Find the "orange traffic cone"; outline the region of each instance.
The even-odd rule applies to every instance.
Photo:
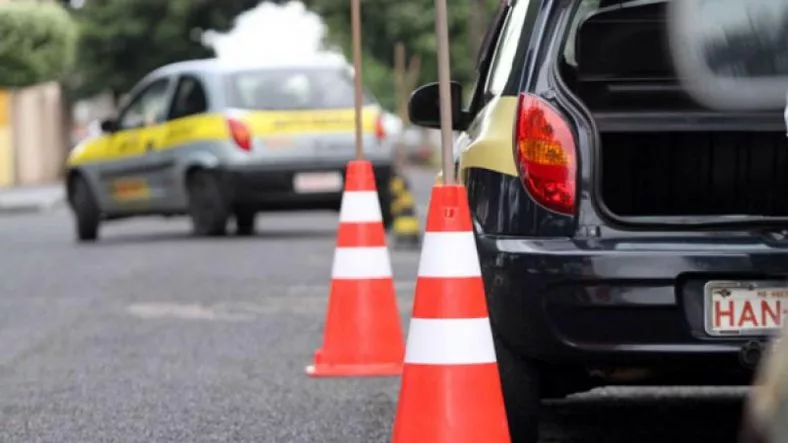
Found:
[[[392,273],[373,170],[370,162],[354,160],[348,163],[344,192],[341,205],[338,235],[333,264],[332,279],[324,337],[323,347],[315,352],[313,365],[307,367],[306,372],[311,376],[376,376],[399,375],[402,370],[404,343],[400,317],[397,305]]]
[[[510,438],[477,252],[473,235],[465,188],[460,185],[435,185],[432,193],[419,267],[412,318],[408,335],[401,387],[393,432],[393,443],[480,443],[509,443]]]

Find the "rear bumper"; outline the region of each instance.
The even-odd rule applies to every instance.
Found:
[[[321,162],[290,164],[269,164],[226,166],[219,169],[233,205],[246,207],[262,211],[325,209],[339,209],[342,191],[314,192],[305,193],[296,191],[294,181],[297,174],[308,172],[338,172],[344,178],[347,164],[343,162]],[[388,162],[372,162],[379,193],[382,201],[388,201],[389,183],[392,172],[392,165]]]
[[[741,347],[752,338],[712,337],[704,331],[704,284],[711,279],[788,279],[788,249],[773,248],[755,240],[726,244],[722,242],[682,240],[660,243],[653,240],[631,241],[516,240],[483,236],[477,239],[493,327],[517,353],[554,364],[590,367],[639,367],[721,365],[738,367]]]

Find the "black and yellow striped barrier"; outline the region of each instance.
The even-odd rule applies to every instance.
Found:
[[[392,229],[395,245],[404,246],[418,246],[420,243],[420,223],[416,211],[414,198],[406,179],[400,174],[395,174],[391,181],[390,186],[392,198],[391,209],[392,215],[394,219]]]

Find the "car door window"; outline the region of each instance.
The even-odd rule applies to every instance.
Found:
[[[488,77],[490,61],[493,52],[497,45],[502,28],[508,14],[510,6],[507,2],[502,2],[485,34],[484,38],[477,57],[476,67],[477,77],[468,110],[473,116],[483,107],[485,86]]]
[[[183,76],[179,81],[173,101],[169,117],[170,121],[176,119],[207,112],[208,108],[208,102],[207,95],[202,83],[198,78],[191,76]]]
[[[165,103],[169,81],[168,79],[161,79],[152,83],[137,95],[129,104],[119,117],[119,129],[124,130],[139,128],[147,125],[151,125],[162,121],[164,116]]]
[[[522,32],[526,22],[526,17],[530,0],[520,0],[514,5],[507,18],[500,35],[499,41],[491,62],[485,89],[485,93],[490,96],[497,96],[502,93],[510,76],[514,64],[514,60]]]

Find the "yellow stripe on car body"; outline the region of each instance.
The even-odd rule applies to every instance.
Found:
[[[146,140],[157,140],[156,150],[173,149],[200,142],[230,140],[231,136],[227,124],[228,113],[211,113],[185,117],[151,127],[119,131],[113,134],[106,134],[85,142],[74,149],[68,158],[67,166],[71,167],[86,164],[114,161],[133,155],[145,155],[145,150],[136,151],[132,154],[114,149],[117,139],[124,137]],[[294,136],[305,134],[326,134],[351,132],[355,131],[355,109],[349,109],[278,111],[240,111],[234,117],[248,125],[253,137]],[[364,133],[375,132],[376,119],[380,111],[375,107],[369,106],[362,109],[362,129]],[[288,143],[279,143],[280,147]]]
[[[518,101],[516,97],[503,96],[492,99],[474,121],[479,122],[478,126],[469,128],[467,132],[472,141],[461,151],[459,168],[461,172],[468,168],[481,168],[512,176],[518,175],[514,157],[514,144],[512,126],[515,120]]]

